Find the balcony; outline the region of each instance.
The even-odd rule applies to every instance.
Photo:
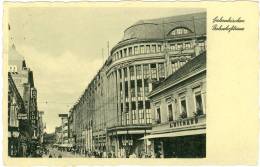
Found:
[[[156,133],[161,132],[159,133],[165,132],[181,130],[185,130],[195,128],[206,128],[206,114],[195,117],[190,117],[182,119],[179,119],[172,121],[160,124],[155,124],[152,129],[153,133]]]

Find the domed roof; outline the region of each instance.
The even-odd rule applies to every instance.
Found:
[[[180,27],[184,27],[190,30],[198,35],[201,34],[206,34],[206,14],[207,13],[204,12],[200,13],[195,13],[191,14],[174,16],[165,18],[154,19],[148,20],[141,20],[136,23],[128,28],[124,31],[124,36],[121,42],[128,40],[139,39],[145,40],[146,39],[162,39],[166,36],[175,28]]]

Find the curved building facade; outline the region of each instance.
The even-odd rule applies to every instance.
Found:
[[[85,134],[91,139],[85,137],[85,143],[89,147],[83,146],[88,150],[105,150],[114,153],[116,157],[127,157],[134,152],[137,154],[149,150],[150,145],[139,139],[147,135],[151,132],[153,119],[150,101],[147,96],[156,86],[160,82],[173,73],[191,59],[202,52],[206,50],[206,13],[197,13],[158,19],[140,21],[125,30],[123,39],[111,49],[110,55],[106,62],[92,81],[85,91],[74,109],[79,108],[78,105],[93,105],[89,103],[94,102],[94,106],[86,107],[86,113],[90,115],[80,116],[80,119],[85,118],[79,127],[84,130],[89,129]],[[81,132],[75,123],[75,131],[80,131],[77,135],[82,136]]]

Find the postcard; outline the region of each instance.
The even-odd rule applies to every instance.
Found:
[[[256,165],[258,155],[258,36],[258,2],[202,2],[40,2],[4,2],[3,32],[4,36],[3,73],[4,86],[3,103],[3,128],[4,134],[3,151],[5,165],[17,165],[21,166],[36,165],[84,165],[97,164],[180,165],[205,165],[209,164],[220,165]]]

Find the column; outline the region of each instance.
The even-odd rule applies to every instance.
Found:
[[[123,125],[126,125],[126,114],[125,110],[126,112],[125,107],[125,100],[126,102],[125,93],[125,75],[124,68],[121,69],[122,77],[122,92],[123,100],[122,98],[123,102],[122,100],[123,104],[123,113],[122,111],[124,119]],[[120,106],[121,108],[121,103]]]
[[[141,65],[142,77],[142,90],[143,102],[143,106],[144,120],[144,124],[148,123],[146,121],[146,113],[145,102],[146,96],[145,98],[144,85],[144,74],[143,70],[144,72],[143,68],[143,64]]]
[[[122,125],[121,112],[121,102],[120,97],[121,99],[120,94],[120,77],[119,70],[121,69],[116,70],[116,72],[117,76],[116,74],[116,78],[117,92],[118,90],[117,95],[117,101],[118,111],[117,109],[118,116],[118,120],[117,118],[119,125]]]
[[[129,124],[133,124],[132,116],[132,112],[131,99],[131,86],[130,81],[131,83],[130,74],[130,70],[128,65],[127,70],[128,76],[127,74],[128,78],[127,80],[128,82],[128,97],[129,101],[128,99],[129,107],[129,114],[128,112],[129,116]]]
[[[137,124],[139,124],[139,118],[138,107],[138,103],[137,88],[137,79],[136,66],[134,66],[134,74],[135,88],[136,102],[135,100],[136,104],[136,114]]]
[[[156,63],[156,69],[157,81],[159,81],[159,76],[158,67],[158,63]]]

